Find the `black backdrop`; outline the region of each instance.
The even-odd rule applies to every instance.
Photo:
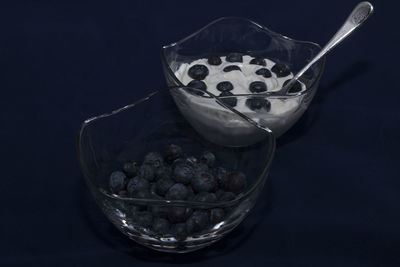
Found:
[[[290,37],[324,43],[328,40],[355,5],[356,1],[325,1],[315,0],[293,1],[210,1],[206,0],[184,1],[145,1],[82,2],[78,1],[2,1],[0,5],[0,108],[1,176],[0,265],[117,266],[158,265],[162,263],[187,263],[217,266],[400,266],[400,174],[399,139],[400,135],[399,82],[399,34],[395,1],[375,1],[376,12],[369,22],[328,56],[326,67],[318,94],[302,119],[278,141],[278,147],[269,180],[257,205],[243,224],[222,241],[204,250],[187,255],[165,255],[140,247],[114,229],[94,203],[84,183],[77,159],[75,145],[78,128],[84,119],[127,104],[165,85],[160,62],[160,46],[180,39],[220,16],[240,16],[249,18]]]

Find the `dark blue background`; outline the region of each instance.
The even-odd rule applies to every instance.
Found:
[[[222,241],[211,247],[188,255],[165,255],[140,247],[118,232],[106,219],[94,203],[85,186],[77,159],[75,146],[77,130],[84,119],[132,102],[165,85],[160,62],[160,46],[179,40],[215,19],[224,16],[240,16],[249,18],[276,31],[297,39],[309,40],[324,44],[337,29],[357,1],[323,1],[319,0],[287,1],[155,1],[76,2],[16,1],[0,2],[0,111],[1,176],[0,265],[115,266],[158,265],[162,263],[188,263],[215,266],[400,266],[400,166],[399,52],[398,12],[394,1],[375,1],[376,12],[369,22],[328,56],[326,68],[316,97],[304,117],[280,140],[268,183],[257,205],[243,224]]]

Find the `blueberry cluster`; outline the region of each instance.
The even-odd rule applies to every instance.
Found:
[[[122,197],[128,197],[163,200],[182,200],[202,202],[209,202],[227,201],[235,199],[237,195],[245,190],[247,182],[244,174],[236,171],[230,172],[224,168],[214,166],[217,157],[211,152],[205,152],[198,158],[192,156],[188,157],[178,145],[170,144],[161,153],[153,152],[147,153],[141,166],[133,161],[124,163],[121,170],[114,171],[110,174],[109,185],[111,192]],[[229,208],[195,209],[186,206],[150,205],[135,205],[130,208],[134,222],[141,227],[148,228],[161,236],[168,235],[173,236],[179,240],[185,239],[188,235],[202,231],[213,225],[222,221],[229,212]]]
[[[253,57],[248,64],[253,65],[257,65],[261,67],[255,71],[255,74],[267,78],[271,78],[273,72],[277,78],[287,77],[291,73],[289,69],[286,65],[278,63],[274,65],[271,69],[266,68],[267,64],[265,59],[260,57]],[[207,84],[203,81],[209,73],[209,69],[204,64],[197,64],[190,67],[188,71],[188,74],[193,80],[187,84],[188,87],[197,89],[201,91],[191,90],[198,95],[204,95],[203,91],[207,91]],[[216,89],[220,91],[221,101],[230,106],[235,107],[237,104],[237,100],[231,92],[234,88],[233,84],[229,81],[222,81],[216,85]],[[222,72],[242,71],[240,66],[234,64],[243,64],[243,54],[239,53],[229,53],[224,60],[230,64],[223,68]],[[267,99],[257,98],[256,97],[246,101],[246,106],[252,110],[256,111],[262,109],[269,111],[271,104]],[[266,82],[260,81],[255,81],[249,84],[249,91],[253,93],[262,93],[268,90]],[[213,55],[207,58],[207,63],[211,66],[218,66],[222,64],[221,56]],[[302,90],[300,82],[296,82],[293,87],[289,91],[289,93],[295,93]],[[285,82],[285,86],[290,79]]]

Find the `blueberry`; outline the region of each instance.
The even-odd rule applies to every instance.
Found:
[[[156,192],[158,195],[165,196],[165,195],[168,191],[175,183],[172,179],[167,178],[165,179],[161,179],[156,182]]]
[[[166,146],[163,151],[163,156],[165,161],[170,164],[175,160],[183,156],[183,152],[181,147],[178,146],[173,144],[170,144]]]
[[[223,92],[225,91],[229,91],[233,90],[234,87],[233,86],[231,82],[227,81],[223,81],[223,82],[218,83],[216,87],[219,91]]]
[[[213,175],[208,171],[199,171],[201,172],[196,172],[194,177],[191,183],[191,185],[193,189],[196,193],[201,192],[210,192],[215,190],[217,186],[217,183]]]
[[[230,66],[226,66],[223,70],[225,72],[237,71],[241,71],[241,68],[239,66],[233,65],[228,65]]]
[[[160,153],[156,152],[151,152],[147,154],[146,153],[143,164],[150,165],[154,167],[154,168],[158,168],[162,166],[164,162],[163,158]]]
[[[205,192],[201,192],[196,195],[195,195],[194,199],[195,201],[204,202],[216,202],[217,200],[217,198],[215,194],[213,193]]]
[[[169,207],[168,212],[168,218],[171,223],[178,223],[186,221],[187,219],[192,213],[193,212],[191,208],[183,207]]]
[[[194,166],[198,161],[196,157],[191,156],[191,157],[186,158],[186,161],[192,166]]]
[[[231,53],[226,56],[226,61],[231,62],[243,62],[243,58],[241,53]]]
[[[198,211],[194,211],[190,218],[186,221],[186,229],[188,233],[192,233],[201,231],[207,228],[209,224],[209,219],[208,212],[206,211],[200,210],[196,210]]]
[[[187,87],[191,87],[187,89],[189,90],[188,91],[195,94],[200,96],[204,95],[204,92],[201,92],[207,90],[207,86],[203,81],[193,80],[187,84]],[[199,89],[197,90],[195,90],[191,88]],[[200,89],[201,91],[199,91]]]
[[[252,97],[252,98],[247,99],[245,103],[247,107],[254,111],[257,110],[264,109],[267,111],[269,111],[271,107],[271,104],[267,99],[263,98],[256,97]]]
[[[157,184],[153,182],[154,183],[150,183],[150,187],[149,194],[150,192],[150,197],[154,199],[163,199],[163,197],[158,194],[157,191]]]
[[[157,233],[162,235],[168,233],[169,231],[170,225],[168,221],[164,218],[155,218],[153,221],[152,226],[152,230]]]
[[[223,209],[221,208],[213,208],[215,209],[211,209],[210,214],[210,220],[211,224],[216,224],[224,220],[225,216],[225,213]]]
[[[267,91],[267,86],[264,82],[260,81],[255,81],[251,83],[250,82],[249,89],[252,93],[258,93],[262,92]]]
[[[236,197],[236,195],[232,192],[225,192],[221,193],[221,194],[218,199],[220,200],[218,201],[230,201],[235,199]]]
[[[246,185],[246,178],[244,174],[240,172],[233,172],[229,174],[227,178],[227,181],[224,188],[227,192],[228,191],[236,193],[239,193],[245,189]]]
[[[227,105],[232,106],[230,107],[235,107],[237,104],[237,98],[235,97],[230,97],[226,98],[221,98],[220,100]],[[233,94],[229,92],[223,92],[218,96],[233,96]]]
[[[148,207],[148,211],[152,212],[153,216],[157,216],[163,218],[168,218],[168,214],[169,208],[167,206],[153,205]]]
[[[173,172],[173,178],[177,183],[188,184],[189,184],[193,177],[194,173],[193,169],[189,164],[185,163],[181,163],[181,164],[176,165]]]
[[[118,192],[118,195],[121,197],[127,197],[128,196],[128,192],[126,190],[122,190]]]
[[[218,189],[215,193],[215,194],[218,200],[222,195],[223,194],[226,192],[222,189]]]
[[[194,170],[194,172],[208,171],[209,170],[208,165],[202,162],[198,162],[200,163],[195,164],[193,168]]]
[[[188,200],[193,200],[195,195],[195,194],[191,186],[189,185],[187,186],[188,192]]]
[[[173,200],[185,200],[188,196],[189,192],[186,186],[182,184],[178,183],[177,183],[170,187],[170,188],[166,194],[166,199]]]
[[[132,194],[133,197],[138,198],[143,198],[141,199],[147,198],[145,199],[150,198],[150,194],[148,190],[140,190],[138,191],[134,191]]]
[[[188,74],[192,79],[197,80],[202,80],[207,76],[209,72],[208,68],[205,65],[197,64],[189,68]]]
[[[301,84],[297,79],[295,82],[289,90],[288,92],[291,93],[298,93],[298,92],[302,91],[302,88]],[[287,85],[290,81],[292,79],[290,79],[286,80],[283,84],[283,87]]]
[[[139,176],[149,181],[153,181],[155,177],[155,171],[152,165],[144,164],[140,167],[139,172]]]
[[[166,179],[171,177],[172,173],[172,171],[171,167],[165,165],[161,167],[156,169],[155,172],[155,176],[156,180],[162,179]]]
[[[143,206],[137,205],[130,205],[129,207],[129,211],[127,211],[134,215],[135,217],[137,214],[137,212],[143,211]]]
[[[125,164],[124,162],[123,169],[124,173],[129,177],[133,177],[136,176],[139,168],[136,162],[126,162]]]
[[[266,62],[265,59],[257,57],[255,58],[254,58],[248,63],[250,64],[257,65],[266,66]]]
[[[277,77],[284,77],[289,75],[290,73],[290,71],[288,67],[284,64],[276,63],[271,69],[271,71],[275,73]]]
[[[270,71],[271,70],[269,70],[266,68],[260,68],[262,69],[258,69],[255,73],[258,75],[261,75],[266,78],[268,78],[272,77],[272,75]]]
[[[209,57],[208,58],[208,64],[213,65],[220,65],[222,62],[221,58],[218,56],[213,55]]]
[[[136,212],[134,218],[133,218],[136,222],[139,225],[143,227],[150,227],[152,223],[153,217],[151,213],[146,211],[141,211],[143,212]]]
[[[185,223],[179,223],[177,224],[173,224],[171,227],[171,232],[174,237],[179,241],[183,241],[187,238],[187,234],[186,225]]]
[[[112,193],[117,193],[122,190],[125,186],[126,181],[127,177],[126,176],[123,172],[119,171],[115,171],[111,173],[109,183],[110,189]]]
[[[226,181],[226,180],[228,173],[225,168],[221,167],[218,167],[214,169],[213,172],[218,184],[221,188],[223,188]]]
[[[214,163],[215,159],[215,155],[212,153],[207,151],[205,152],[204,152],[200,159],[200,162],[205,164],[209,166],[207,167],[212,167]]]
[[[145,190],[149,189],[149,182],[145,179],[137,176],[133,178],[128,182],[127,187],[128,194],[132,196],[133,195],[138,191]]]

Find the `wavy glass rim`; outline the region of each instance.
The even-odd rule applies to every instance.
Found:
[[[230,110],[259,129],[265,132],[269,141],[268,144],[268,149],[266,157],[267,160],[260,174],[246,191],[238,195],[235,199],[227,201],[210,202],[206,202],[182,200],[161,200],[150,198],[121,197],[117,195],[108,193],[103,189],[93,184],[90,179],[89,170],[87,170],[83,157],[82,137],[86,127],[96,121],[104,118],[111,117],[134,107],[148,100],[155,95],[164,91],[181,90],[189,87],[181,86],[179,86],[155,91],[133,103],[114,110],[110,112],[88,118],[82,123],[77,137],[77,146],[78,158],[86,181],[89,186],[93,186],[98,192],[111,199],[137,203],[140,204],[170,206],[195,206],[211,208],[216,207],[226,207],[235,205],[247,198],[256,190],[267,177],[275,152],[276,146],[276,140],[272,132],[268,129],[260,125],[246,116],[232,108],[226,105],[215,96],[208,92],[201,91],[207,93],[213,98],[222,106]]]
[[[215,20],[204,26],[198,30],[184,38],[176,42],[163,46],[161,50],[161,55],[162,63],[166,66],[168,71],[170,75],[178,85],[183,87],[187,85],[185,85],[178,79],[168,63],[164,51],[167,49],[180,44],[190,39],[211,26],[221,21],[226,20],[233,19],[245,21],[250,23],[265,31],[266,31],[280,38],[288,40],[297,43],[305,44],[309,44],[315,46],[321,51],[321,46],[317,43],[310,41],[298,40],[281,34],[271,30],[268,28],[258,23],[246,18],[233,16],[231,17],[222,17]],[[325,66],[326,58],[324,55],[320,60],[322,63],[317,76],[313,83],[305,90],[297,93],[293,93],[285,96],[278,96],[270,95],[267,93],[261,94],[264,96],[274,98],[281,98],[286,97],[288,98],[293,97],[297,97],[305,94],[309,92],[320,79],[322,75]],[[255,94],[240,94],[232,96],[250,96]]]

